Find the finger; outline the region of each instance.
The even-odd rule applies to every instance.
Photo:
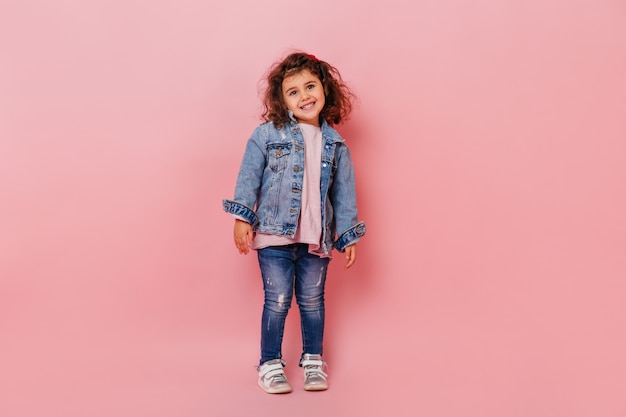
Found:
[[[346,270],[350,268],[354,263],[355,260],[352,258],[350,259],[349,259],[345,266],[345,268]]]
[[[234,242],[237,249],[240,254],[244,253],[246,248],[247,248],[245,236],[243,240],[241,238],[235,237]]]
[[[237,247],[239,251],[240,254],[247,254],[249,250],[248,248],[248,244],[247,239],[244,238],[244,240],[239,242],[237,245]]]
[[[345,266],[345,269],[349,269],[354,263],[356,259],[356,251],[354,247],[351,247],[346,250],[346,256],[347,262]]]

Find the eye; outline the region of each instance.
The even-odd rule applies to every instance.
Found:
[[[297,91],[293,90],[289,92],[288,93],[289,96],[293,96],[296,95],[296,92]]]
[[[314,89],[315,87],[315,85],[314,84],[310,84],[305,87],[309,90]]]

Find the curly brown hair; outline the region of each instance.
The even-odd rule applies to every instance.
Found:
[[[279,128],[283,127],[289,120],[288,110],[283,100],[282,84],[284,79],[303,70],[308,70],[320,80],[323,86],[325,95],[325,104],[320,114],[320,121],[324,120],[331,125],[338,124],[347,119],[352,109],[352,104],[355,96],[344,82],[338,70],[326,62],[318,59],[314,56],[303,52],[297,52],[289,55],[285,58],[271,66],[267,76],[263,100],[264,111],[262,115],[263,120],[272,122]]]

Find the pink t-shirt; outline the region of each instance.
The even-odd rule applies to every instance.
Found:
[[[297,231],[294,238],[260,233],[256,233],[251,245],[251,249],[259,249],[270,246],[277,246],[298,243],[304,243],[309,244],[309,253],[322,257],[331,257],[330,253],[324,254],[320,247],[322,231],[320,183],[321,171],[322,135],[320,127],[308,124],[298,124],[304,136],[305,153],[304,176],[302,190],[301,209]]]

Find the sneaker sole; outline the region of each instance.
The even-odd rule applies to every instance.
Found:
[[[309,391],[323,391],[328,389],[328,386],[326,385],[305,385],[304,388],[304,390]]]
[[[258,382],[258,386],[265,392],[269,394],[283,394],[290,393],[293,389],[289,386],[284,387],[280,388],[267,388],[260,382]]]

